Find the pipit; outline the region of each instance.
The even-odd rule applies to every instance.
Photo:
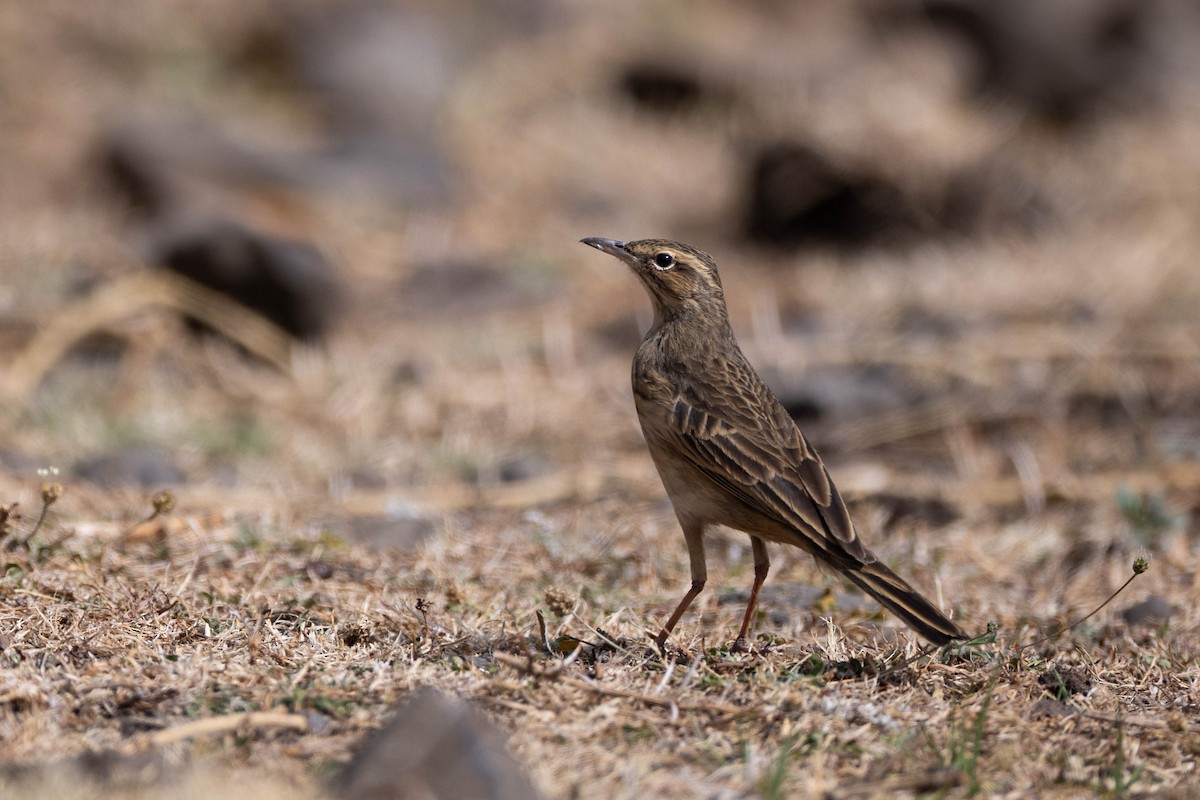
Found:
[[[633,396],[644,437],[682,529],[690,558],[691,585],[657,638],[660,648],[707,581],[704,532],[713,525],[723,525],[751,535],[755,579],[734,648],[743,651],[761,587],[769,571],[768,541],[799,547],[867,592],[919,634],[939,646],[967,635],[919,592],[883,564],[859,539],[845,504],[821,460],[780,403],[745,358],[733,334],[716,265],[709,254],[679,242],[654,239],[626,243],[594,236],[581,242],[616,257],[631,267],[651,296],[655,320],[637,350],[632,367]]]

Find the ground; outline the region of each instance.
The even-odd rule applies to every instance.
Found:
[[[403,26],[366,25],[383,43],[355,114],[341,106],[361,62],[322,73],[304,50],[334,25],[302,22],[336,3],[51,3],[0,10],[0,507],[4,565],[0,594],[0,778],[24,796],[83,796],[95,787],[61,778],[61,761],[100,751],[124,775],[87,778],[112,796],[315,796],[397,704],[426,684],[465,699],[505,732],[509,750],[547,797],[1193,796],[1200,753],[1200,315],[1200,97],[1163,42],[1154,92],[1096,100],[1076,119],[1049,118],[1014,98],[972,94],[956,49],[874,4],[408,3]],[[710,547],[710,581],[664,655],[650,640],[688,584],[686,549],[637,428],[627,370],[650,304],[622,265],[577,243],[582,236],[678,238],[716,255],[741,344],[823,454],[866,542],[982,641],[934,650],[801,553],[776,549],[750,655],[729,653],[753,570],[745,536],[717,531]],[[199,333],[179,317],[191,301],[143,283],[168,224],[202,212],[317,247],[338,277],[329,330],[301,345],[216,310],[218,335]],[[748,182],[755,151],[783,140],[799,141],[850,177],[818,232],[748,235]],[[111,181],[105,144],[129,125],[145,125],[184,186],[186,212],[145,216]],[[377,168],[287,173],[294,154],[332,151],[353,124],[384,128],[426,172],[389,150]],[[695,80],[700,99],[640,95],[621,79],[634,63],[674,67]],[[185,129],[263,157],[271,169],[180,156]],[[1166,2],[1176,39],[1196,21]],[[157,780],[130,765],[153,755]]]

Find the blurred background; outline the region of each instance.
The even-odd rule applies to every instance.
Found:
[[[128,747],[147,731],[250,710],[302,712],[311,735],[225,735],[215,752],[303,777],[341,762],[394,701],[425,683],[470,699],[502,722],[537,784],[560,796],[769,796],[841,789],[838,782],[951,767],[984,733],[996,743],[993,778],[1021,797],[1180,780],[1195,771],[1181,736],[1193,714],[1200,478],[1200,5],[1192,0],[756,0],[661,2],[558,0],[39,0],[0,0],[0,539],[6,555],[0,586],[0,738],[5,762]],[[765,656],[739,661],[720,650],[739,622],[752,569],[744,535],[710,546],[711,583],[677,633],[698,660],[673,675],[640,647],[687,582],[686,549],[639,432],[629,386],[630,360],[651,315],[643,289],[621,264],[578,243],[583,236],[680,239],[716,256],[742,347],[820,451],[870,546],[973,632],[998,620],[1004,643],[1060,630],[1124,583],[1134,556],[1155,555],[1153,570],[1098,616],[998,673],[984,660],[864,674],[898,640],[897,625],[796,553],[776,548],[756,630]],[[621,700],[519,676],[492,654],[547,651],[558,636],[628,644],[602,670]],[[682,713],[629,700],[652,688],[703,702]],[[1113,716],[1084,720],[1036,709],[1072,696]],[[703,710],[714,699],[775,714],[769,726]],[[151,514],[150,497],[167,487],[179,498],[175,515]],[[1038,663],[1078,664],[1072,685]],[[1120,728],[1126,711],[1154,719]]]
[[[1022,513],[1138,482],[1144,471],[1190,462],[1200,449],[1196,251],[1200,242],[1200,7],[1183,0],[926,0],[922,2],[472,2],[71,2],[51,0],[0,8],[0,377],[4,396],[0,464],[13,477],[51,466],[97,493],[96,510],[162,486],[188,483],[194,497],[330,500],[375,515],[480,505],[521,506],[629,495],[662,499],[632,414],[627,366],[650,312],[638,283],[615,263],[575,243],[583,236],[676,238],[713,252],[722,267],[735,328],[749,354],[855,495],[887,492],[990,503]]]

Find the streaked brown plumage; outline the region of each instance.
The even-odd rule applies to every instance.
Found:
[[[661,646],[707,580],[703,534],[709,526],[721,524],[750,534],[756,574],[751,594],[734,649],[742,649],[769,564],[766,541],[798,546],[866,591],[926,639],[940,645],[967,635],[922,595],[878,560],[858,537],[843,500],[820,459],[780,403],[745,359],[730,327],[722,287],[714,260],[707,253],[677,242],[654,239],[625,243],[597,237],[581,241],[628,264],[649,292],[654,308],[654,322],[635,354],[632,375],[635,402],[645,439],[683,530],[690,557],[692,584],[657,638]]]

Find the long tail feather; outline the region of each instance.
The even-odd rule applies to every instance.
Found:
[[[879,561],[856,568],[846,568],[841,572],[845,577],[868,593],[911,628],[933,644],[941,646],[957,639],[969,638],[965,632],[915,589]]]

